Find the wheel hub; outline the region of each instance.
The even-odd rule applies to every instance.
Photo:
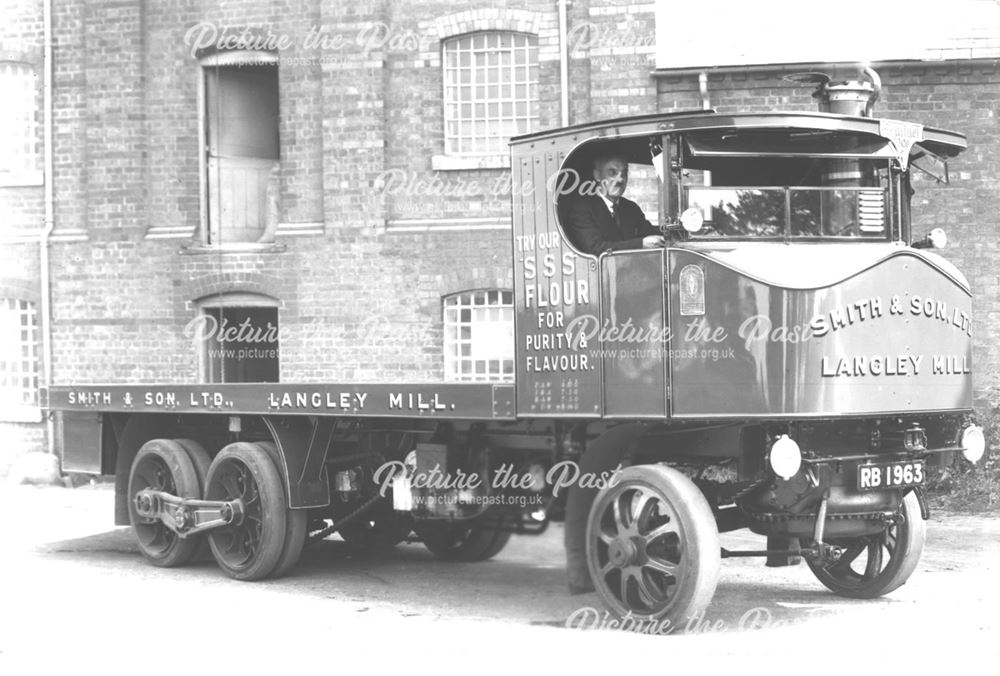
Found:
[[[609,546],[609,560],[615,567],[624,568],[638,564],[642,550],[642,544],[635,538],[620,537],[614,539]]]
[[[175,529],[179,532],[183,532],[191,525],[189,513],[183,505],[177,507],[174,514]]]

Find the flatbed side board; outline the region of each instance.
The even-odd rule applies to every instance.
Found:
[[[311,415],[326,415],[360,417],[433,417],[459,419],[514,420],[514,384],[470,383],[369,384],[291,384],[245,383],[185,385],[158,384],[55,386],[48,390],[47,409],[70,411],[198,413]]]

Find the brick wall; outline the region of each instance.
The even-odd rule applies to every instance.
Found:
[[[475,231],[387,232],[386,223],[396,219],[443,219],[482,216],[508,217],[509,196],[492,191],[506,170],[433,171],[428,158],[443,152],[440,60],[422,58],[421,47],[438,51],[441,16],[458,31],[482,26],[522,28],[526,16],[551,34],[556,21],[551,3],[524,3],[520,9],[498,12],[487,6],[459,17],[447,3],[404,10],[383,2],[323,4],[293,11],[278,2],[136,4],[64,6],[60,25],[76,54],[60,54],[64,64],[83,58],[85,88],[63,98],[57,134],[68,141],[56,174],[72,187],[81,186],[86,241],[62,241],[54,251],[55,382],[146,381],[183,382],[198,378],[197,352],[183,332],[202,297],[228,291],[259,293],[277,299],[285,338],[281,345],[282,380],[422,380],[442,378],[441,298],[448,293],[483,287],[511,287],[509,235],[501,229]],[[251,24],[261,32],[291,38],[280,66],[281,224],[319,224],[322,234],[278,238],[286,250],[276,253],[178,254],[199,224],[198,101],[199,65],[184,37],[200,21],[221,29]],[[437,181],[448,194],[464,183],[481,186],[480,194],[419,198],[404,190],[389,195],[378,179],[394,168],[414,181]],[[543,127],[558,125],[558,70],[550,58],[542,67]],[[416,49],[408,39],[376,46],[380,33],[368,33],[371,43],[358,44],[359,26],[388,26],[389,35],[419,35]],[[328,36],[348,36],[347,42],[316,46],[316,25]],[[123,67],[124,86],[115,87],[107,73]],[[100,41],[97,36],[109,24],[115,28]]]

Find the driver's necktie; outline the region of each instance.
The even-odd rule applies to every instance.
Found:
[[[635,233],[631,228],[627,228],[623,225],[620,205],[621,203],[619,199],[618,201],[614,202],[612,208],[612,220],[619,238],[624,240],[634,237]]]

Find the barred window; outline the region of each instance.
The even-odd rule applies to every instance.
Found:
[[[4,174],[21,174],[37,171],[36,144],[36,80],[34,71],[29,65],[14,63],[2,63],[0,67],[0,96],[4,102],[0,109],[0,177]]]
[[[38,406],[38,355],[37,348],[38,332],[36,311],[33,303],[26,301],[2,297],[0,301],[0,410]]]
[[[478,290],[449,296],[444,299],[444,323],[445,379],[451,381],[513,381],[514,334],[512,292],[497,290]]]
[[[531,131],[538,118],[538,61],[537,38],[531,35],[508,32],[478,32],[449,39],[444,42],[445,153],[454,155],[500,154],[506,152],[509,137]]]

